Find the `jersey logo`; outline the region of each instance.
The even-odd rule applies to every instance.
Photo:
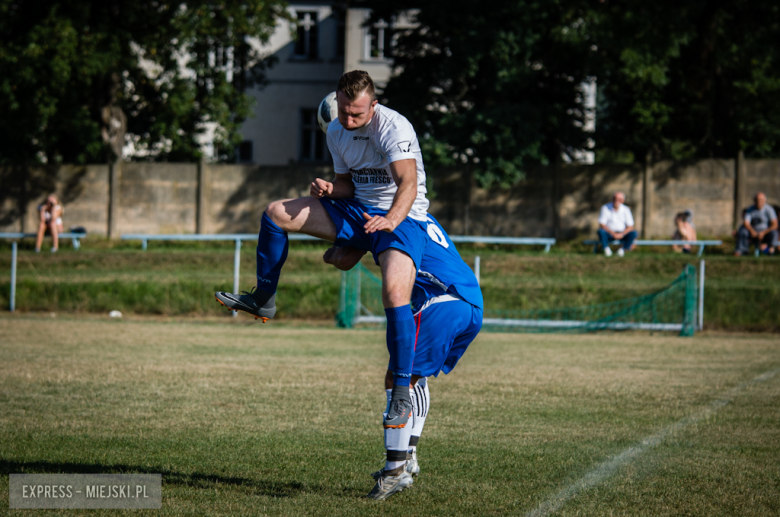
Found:
[[[358,184],[392,184],[392,179],[384,169],[379,168],[364,168],[362,169],[348,169],[352,175],[353,183]]]
[[[353,136],[353,140],[358,141],[368,141],[369,139],[369,137],[357,136]]]
[[[402,152],[410,152],[411,146],[411,142],[409,141],[404,141],[398,143],[399,150]]]

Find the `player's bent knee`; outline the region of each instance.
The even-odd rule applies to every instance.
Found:
[[[292,228],[291,221],[292,217],[287,205],[294,200],[287,199],[283,200],[272,201],[266,208],[265,213],[277,226],[286,231],[295,231],[295,228]]]
[[[274,201],[269,204],[265,209],[265,213],[274,223],[278,225],[280,221],[280,216],[283,212],[283,208],[282,201]]]

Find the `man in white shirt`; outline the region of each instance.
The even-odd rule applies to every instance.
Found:
[[[610,242],[614,240],[621,240],[621,246],[618,250],[618,256],[622,257],[626,251],[634,249],[635,245],[633,244],[637,234],[634,228],[634,220],[630,209],[624,204],[625,196],[623,192],[616,192],[613,197],[613,201],[602,206],[598,220],[599,226],[597,233],[606,257],[612,256],[612,251],[609,246]]]
[[[371,252],[382,271],[382,298],[387,320],[387,343],[394,380],[392,400],[383,423],[386,430],[404,428],[411,413],[410,382],[412,375],[416,329],[410,303],[414,283],[428,240],[426,179],[419,142],[412,126],[405,117],[377,102],[373,81],[365,71],[350,71],[341,76],[337,87],[338,117],[330,123],[327,134],[328,146],[334,159],[335,177],[332,181],[317,178],[310,186],[310,197],[282,200],[271,203],[263,214],[257,249],[257,286],[251,292],[243,294],[215,292],[216,300],[232,310],[242,310],[266,321],[276,315],[275,295],[282,267],[287,257],[288,232],[304,233],[333,242],[340,247],[349,247]]]

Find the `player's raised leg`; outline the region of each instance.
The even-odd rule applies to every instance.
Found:
[[[262,217],[257,249],[257,288],[243,294],[220,292],[215,293],[216,300],[231,310],[242,310],[266,321],[274,316],[276,311],[275,296],[282,267],[286,261],[289,245],[288,232],[303,233],[331,241],[336,239],[336,227],[331,218],[318,199],[310,197],[275,201],[268,206]]]
[[[382,297],[387,319],[387,345],[390,356],[390,369],[393,373],[392,399],[383,423],[385,428],[402,428],[406,426],[412,409],[409,388],[413,368],[416,327],[410,304],[412,290],[416,276],[416,268],[414,262],[406,253],[391,248],[381,253],[379,260],[382,271]]]

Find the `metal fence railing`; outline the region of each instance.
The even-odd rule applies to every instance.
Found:
[[[126,234],[121,236],[121,240],[141,240],[142,250],[147,250],[149,241],[235,241],[234,261],[233,292],[239,292],[240,258],[240,252],[243,241],[257,241],[258,234]],[[544,251],[549,252],[551,246],[556,243],[556,239],[552,238],[493,237],[467,236],[451,236],[452,241],[458,243],[477,243],[511,245],[540,245],[545,247]],[[10,309],[13,313],[15,309],[16,281],[17,271],[16,265],[18,252],[16,240],[29,237],[35,237],[37,234],[19,233],[0,233],[0,238],[14,239],[12,246]],[[84,238],[87,234],[71,233],[63,233],[58,236],[63,239],[72,239],[75,250],[80,248],[80,239]],[[293,241],[316,241],[321,239],[303,234],[290,234],[289,239]],[[238,315],[234,311],[234,316]]]

